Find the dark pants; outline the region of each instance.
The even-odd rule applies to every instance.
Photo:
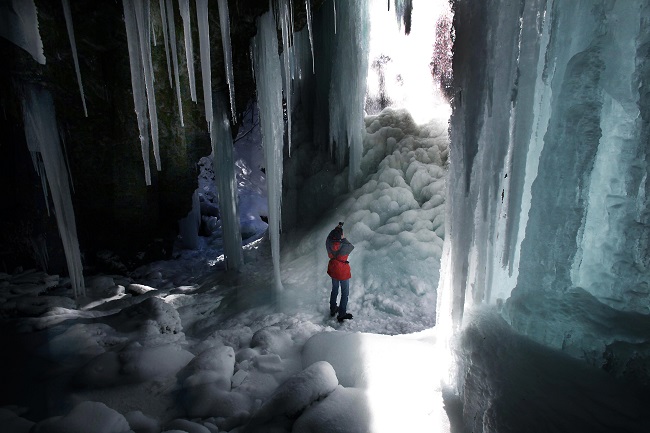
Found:
[[[347,307],[349,292],[349,280],[339,280],[332,278],[332,287],[330,299],[330,309],[332,310],[336,308],[337,304],[337,300],[339,289],[339,283],[341,290],[341,298],[338,310],[338,316],[341,317],[345,315]]]

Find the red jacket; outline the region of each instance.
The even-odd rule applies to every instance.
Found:
[[[355,247],[346,239],[336,239],[328,236],[326,243],[326,246],[329,258],[330,258],[327,271],[328,275],[333,278],[339,280],[347,280],[351,278],[351,269],[348,260],[348,256]]]

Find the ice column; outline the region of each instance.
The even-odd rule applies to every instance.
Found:
[[[291,72],[290,65],[292,61],[291,33],[290,24],[289,0],[278,0],[277,5],[277,12],[279,19],[281,30],[283,45],[283,54],[282,58],[283,66],[284,90],[284,95],[286,100],[287,114],[287,133],[289,156],[291,151],[291,132],[292,128],[291,103]]]
[[[179,8],[183,23],[186,58],[188,73],[188,78],[190,86],[190,92],[192,101],[196,102],[197,100],[195,79],[194,66],[193,47],[191,31],[191,20],[189,0],[179,0]]]
[[[233,69],[230,33],[230,25],[228,5],[227,0],[218,0],[219,15],[224,56],[224,61],[226,69],[226,76],[229,88],[229,92],[231,112],[232,119],[236,120],[236,112]]]
[[[173,85],[172,80],[171,67],[169,45],[168,30],[167,23],[168,23],[166,10],[165,5],[165,0],[159,0],[159,7],[161,15],[161,22],[163,31],[165,51],[166,55],[168,74],[170,86],[171,88]],[[170,31],[173,31],[173,28],[170,28]]]
[[[272,11],[258,18],[258,32],[253,41],[253,48],[254,64],[264,150],[266,165],[266,173],[268,196],[269,220],[269,232],[274,266],[275,286],[277,290],[282,290],[282,285],[280,275],[280,238],[281,206],[283,159],[283,130],[284,126],[282,106],[282,93],[281,68],[278,53],[276,26]]]
[[[349,146],[349,187],[353,189],[357,175],[360,173],[360,165],[365,128],[364,119],[364,108],[368,62],[369,27],[368,6],[366,2],[342,2],[341,9],[342,18],[336,38],[336,46],[333,60],[331,81],[329,95],[329,119],[330,143],[336,143],[338,165],[341,169],[345,164],[346,151]]]
[[[208,0],[197,0],[196,4],[198,25],[200,45],[200,55],[203,89],[205,113],[206,120],[208,124],[208,129],[212,134],[212,124],[213,120],[212,107],[211,67],[210,52],[209,27],[208,20]]]
[[[73,56],[74,65],[80,92],[80,94],[84,111],[85,117],[88,117],[87,109],[85,99],[84,92],[79,65],[77,49],[76,44],[69,0],[62,0],[62,3],[64,11],[65,20]]]
[[[217,188],[220,213],[223,222],[222,226],[225,261],[228,269],[239,269],[243,263],[243,252],[241,244],[241,237],[238,208],[237,185],[234,167],[233,144],[230,125],[225,107],[220,102],[215,114],[214,131],[212,135],[212,149],[216,188]]]
[[[129,55],[132,87],[135,109],[139,131],[145,175],[145,181],[147,185],[151,185],[151,178],[149,162],[149,135],[147,131],[148,127],[148,116],[142,60],[140,49],[138,30],[135,15],[134,5],[132,0],[123,0],[123,5],[126,31],[127,35],[127,43]]]
[[[82,264],[77,235],[75,218],[69,186],[67,169],[59,140],[54,104],[50,93],[43,89],[32,85],[25,88],[25,97],[23,101],[23,113],[26,138],[29,144],[30,149],[37,149],[42,158],[43,165],[49,186],[57,220],[57,224],[65,253],[68,269],[75,298],[85,295],[85,290]]]
[[[181,125],[184,127],[184,123],[182,103],[180,88],[179,72],[178,57],[176,43],[175,21],[174,20],[173,4],[172,0],[165,0],[166,4],[169,33],[169,39],[171,47],[171,53],[173,64],[175,85]]]

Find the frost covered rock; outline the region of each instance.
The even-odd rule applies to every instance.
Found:
[[[204,351],[192,360],[184,371],[182,377],[186,377],[183,381],[183,387],[188,388],[209,383],[217,389],[228,391],[231,389],[231,381],[234,373],[235,357],[234,350],[229,346],[221,346],[208,349]]]
[[[135,305],[126,308],[106,322],[118,330],[125,332],[139,331],[152,336],[159,334],[161,335],[178,334],[182,332],[182,328],[180,316],[175,308],[161,299],[156,297],[150,297]]]
[[[272,425],[277,423],[285,424],[287,420],[294,419],[315,401],[322,399],[334,391],[338,385],[338,380],[333,368],[329,363],[322,361],[311,365],[282,383],[278,388],[255,415],[247,426],[245,431],[250,432],[261,431],[268,424]]]
[[[91,430],[94,433],[127,433],[132,431],[124,416],[102,403],[86,401],[79,404],[68,414],[64,416],[50,418],[36,424],[34,429],[34,433],[86,433]]]
[[[338,387],[322,401],[308,408],[295,422],[292,429],[293,433],[327,433],[341,431],[348,433],[365,433],[372,431],[371,418],[367,404],[368,397],[363,389]]]
[[[210,433],[210,430],[202,425],[188,420],[182,419],[176,419],[171,421],[165,425],[165,431],[171,431],[175,430],[184,432],[189,433]]]
[[[155,288],[141,284],[132,283],[127,286],[126,290],[130,293],[136,295],[141,295],[148,292],[156,290]]]
[[[128,422],[132,430],[136,433],[159,433],[161,430],[160,423],[156,420],[144,414],[140,411],[133,411],[125,414],[124,416]]]
[[[253,336],[250,345],[253,348],[259,348],[269,353],[273,353],[282,356],[292,349],[293,345],[293,342],[289,333],[276,326],[269,326],[271,327],[264,328],[256,332]]]
[[[0,408],[0,423],[3,427],[3,431],[9,433],[29,433],[35,424],[34,422],[30,421],[19,416],[19,415],[12,411],[4,408]]]

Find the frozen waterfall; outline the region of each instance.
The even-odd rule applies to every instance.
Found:
[[[284,125],[282,105],[282,75],[278,50],[275,19],[272,12],[267,12],[258,19],[258,32],[252,43],[252,50],[254,58],[254,69],[257,88],[261,127],[266,165],[266,172],[268,196],[269,222],[269,233],[273,258],[274,274],[276,289],[281,290],[282,286],[280,275],[280,235],[283,159],[283,141]]]

